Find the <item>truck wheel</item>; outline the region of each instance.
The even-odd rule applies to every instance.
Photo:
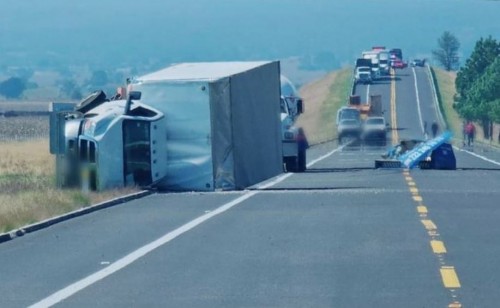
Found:
[[[298,168],[297,172],[305,172],[307,167],[306,164],[306,151],[305,149],[303,150],[299,150],[298,155]]]
[[[286,172],[296,172],[298,169],[298,164],[297,157],[286,157],[284,158],[285,162],[285,166]]]

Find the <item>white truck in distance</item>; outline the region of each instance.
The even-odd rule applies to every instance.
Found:
[[[363,66],[359,67],[358,66],[355,70],[355,83],[357,84],[361,83],[366,84],[371,84],[372,82],[372,72],[371,67]]]
[[[362,58],[366,59],[370,59],[372,64],[372,78],[373,80],[377,80],[381,75],[379,64],[378,51],[370,50],[371,51],[366,51],[362,52]]]

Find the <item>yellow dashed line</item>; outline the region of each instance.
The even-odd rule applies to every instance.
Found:
[[[446,288],[460,288],[461,286],[457,275],[453,266],[444,266],[440,268],[440,272],[442,277],[443,283]]]
[[[407,181],[413,181],[412,177],[410,176],[406,176],[405,179]]]
[[[417,209],[418,213],[423,214],[427,214],[428,212],[427,207],[425,206],[417,206]]]
[[[447,252],[443,242],[441,241],[433,240],[430,242],[433,252],[436,254],[442,254]]]
[[[410,187],[410,192],[413,194],[417,195],[418,193],[418,189],[415,187]]]
[[[430,220],[425,219],[420,221],[422,222],[422,223],[427,230],[436,230],[437,228],[437,226]]]
[[[407,183],[409,184],[407,185],[412,186],[416,186],[416,183],[412,181],[411,181]]]
[[[448,308],[462,308],[462,307],[461,303],[457,302],[452,302],[454,303],[449,304]]]
[[[414,195],[413,198],[414,201],[418,202],[422,202],[422,200],[423,200],[421,196],[417,195]]]

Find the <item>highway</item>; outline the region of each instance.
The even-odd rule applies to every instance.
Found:
[[[0,307],[44,307],[53,305],[63,307],[494,307],[500,302],[500,276],[496,274],[500,264],[500,201],[500,155],[493,151],[472,153],[456,149],[457,171],[431,170],[373,169],[374,162],[386,149],[365,147],[341,148],[331,141],[308,149],[308,172],[282,175],[244,191],[231,192],[155,194],[63,222],[5,243],[0,244],[0,270],[3,283],[0,287]],[[395,72],[394,76],[367,86],[357,86],[358,95],[382,94],[386,119],[391,123],[390,144],[402,138],[424,139],[423,122],[439,121],[426,68],[406,68]]]

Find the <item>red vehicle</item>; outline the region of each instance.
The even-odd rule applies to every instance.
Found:
[[[399,68],[406,68],[408,64],[400,59],[395,58],[397,59],[392,59],[391,62],[391,67],[396,68],[394,69]]]

